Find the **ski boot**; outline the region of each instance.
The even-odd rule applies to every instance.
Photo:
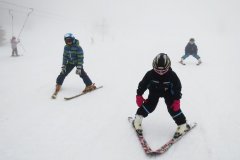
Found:
[[[96,87],[94,83],[93,84],[86,86],[84,90],[82,92],[84,93],[89,92],[96,89]]]
[[[185,59],[181,58],[182,59],[178,62],[181,63],[179,64],[186,65],[183,61]]]
[[[142,128],[142,124],[143,116],[141,115],[137,115],[136,113],[135,118],[133,121],[133,126],[138,134],[141,135],[142,135],[142,130],[143,132]]]
[[[202,63],[201,59],[198,59],[198,61],[197,65],[200,65]]]
[[[187,132],[190,128],[189,124],[185,123],[183,124],[178,126],[176,131],[174,135],[175,140],[176,139],[183,135],[186,131]]]
[[[57,95],[61,88],[61,87],[62,86],[57,84],[55,90],[55,91],[52,96],[52,99],[56,99]]]

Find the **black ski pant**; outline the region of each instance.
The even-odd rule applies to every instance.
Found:
[[[58,76],[56,82],[58,85],[62,85],[66,76],[71,72],[74,67],[76,67],[76,65],[71,64],[67,64],[66,67],[66,72],[62,73],[62,71]],[[82,78],[84,83],[85,83],[86,86],[88,86],[92,84],[92,82],[85,71],[84,70],[82,67],[80,77]]]
[[[148,98],[143,104],[140,108],[139,107],[136,114],[141,115],[144,117],[147,117],[148,115],[148,114],[152,113],[155,109],[158,103],[160,96],[156,93],[151,93],[150,91]],[[177,125],[180,125],[186,123],[186,119],[185,116],[181,110],[180,108],[178,111],[174,111],[172,107],[173,101],[176,99],[173,99],[173,97],[169,95],[167,95],[163,97],[167,106],[168,111],[171,116]]]
[[[16,55],[17,56],[18,56],[18,52],[17,48],[13,48],[15,49],[12,49],[12,56]]]

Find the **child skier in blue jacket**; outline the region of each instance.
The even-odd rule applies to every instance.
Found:
[[[71,72],[74,67],[76,67],[76,74],[80,76],[83,80],[86,86],[83,92],[88,92],[92,90],[96,89],[96,87],[95,85],[88,76],[86,72],[84,71],[83,66],[83,62],[84,56],[83,51],[79,44],[79,42],[71,33],[67,33],[66,35],[65,33],[64,39],[66,44],[64,48],[63,58],[62,65],[62,69],[60,73],[57,78],[56,83],[56,88],[54,93],[51,97],[55,99],[63,83],[66,76]]]

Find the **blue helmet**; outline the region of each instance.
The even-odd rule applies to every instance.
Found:
[[[75,39],[75,38],[72,33],[68,33],[64,35],[64,39],[66,44],[68,44],[68,45],[73,43]]]

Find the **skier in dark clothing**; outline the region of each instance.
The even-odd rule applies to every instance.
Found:
[[[183,113],[180,108],[180,100],[182,95],[181,92],[181,87],[182,89],[181,83],[178,77],[171,67],[171,62],[167,54],[161,53],[154,58],[153,63],[153,69],[147,72],[143,78],[140,82],[138,86],[136,100],[138,107],[133,124],[138,133],[142,135],[142,121],[144,117],[146,117],[155,110],[156,107],[160,98],[164,98],[169,113],[175,122],[178,126],[178,127],[173,137],[177,137],[183,134],[187,130],[189,129],[189,125],[186,123],[186,119]],[[143,97],[144,92],[148,89],[149,90],[149,94],[146,100]]]
[[[66,76],[71,72],[74,67],[76,67],[76,74],[80,76],[83,80],[86,86],[83,92],[88,92],[92,90],[96,89],[96,87],[94,83],[92,83],[92,82],[83,68],[83,61],[84,57],[82,48],[79,46],[79,42],[71,33],[67,33],[66,35],[65,33],[64,39],[66,44],[64,48],[63,59],[62,65],[62,69],[60,73],[57,78],[56,83],[56,88],[54,93],[52,96],[53,99],[55,99],[63,83]]]
[[[196,53],[198,53],[198,49],[196,44],[195,43],[195,39],[193,38],[191,38],[185,48],[185,55],[182,56],[181,59],[180,63],[184,65],[186,64],[183,62],[187,57],[189,57],[191,55],[198,60],[197,66],[198,65],[202,63],[202,62],[198,54]]]

